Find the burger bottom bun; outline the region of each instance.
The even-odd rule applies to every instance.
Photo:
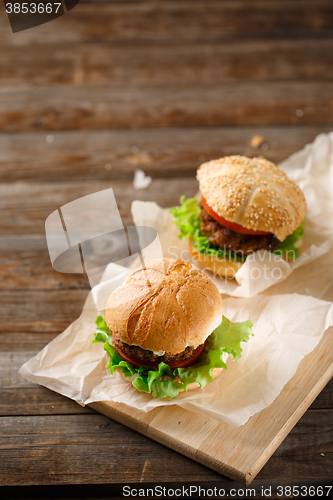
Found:
[[[227,259],[223,259],[213,256],[202,254],[194,248],[192,237],[189,240],[189,248],[193,258],[193,261],[201,267],[221,277],[234,278],[236,273],[240,268],[243,264],[242,262],[232,261]],[[282,258],[287,261],[292,261],[294,260],[288,253]],[[303,239],[299,239],[295,245],[299,249],[303,243]]]
[[[235,274],[239,270],[243,263],[226,259],[222,259],[218,257],[202,254],[194,248],[193,240],[190,237],[189,242],[189,248],[193,258],[194,263],[198,264],[206,270],[210,271],[214,274],[216,274],[222,277],[234,278]]]

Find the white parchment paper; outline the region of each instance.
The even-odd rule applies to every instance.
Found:
[[[283,162],[280,166],[302,189],[306,198],[307,206],[307,211],[305,223],[305,232],[300,256],[294,260],[287,262],[283,259],[270,252],[262,250],[251,254],[236,274],[235,279],[225,279],[216,277],[210,272],[206,271],[221,293],[237,297],[251,297],[284,280],[296,269],[307,264],[328,252],[333,246],[333,132],[319,135],[313,143]],[[188,248],[188,242],[180,240],[178,236],[179,230],[172,222],[172,217],[168,209],[163,209],[153,202],[134,201],[132,205],[132,216],[136,225],[145,225],[153,227],[157,230],[161,244],[164,257],[177,257],[190,261],[195,265]]]
[[[317,345],[326,329],[333,324],[333,306],[330,302],[322,301],[310,296],[291,294],[266,296],[260,295],[252,299],[223,297],[223,314],[234,322],[243,321],[251,317],[254,324],[254,335],[244,347],[241,359],[234,363],[230,355],[227,362],[228,368],[215,381],[204,388],[180,394],[176,399],[170,401],[166,399],[155,400],[151,395],[139,392],[117,372],[111,377],[110,372],[104,368],[109,357],[103,350],[103,344],[92,344],[97,313],[95,299],[106,301],[112,291],[119,286],[130,271],[112,263],[107,269],[108,279],[93,289],[89,294],[80,317],[33,358],[20,368],[20,374],[29,380],[43,385],[72,399],[83,405],[96,401],[117,401],[146,412],[158,406],[176,404],[200,413],[209,414],[234,426],[242,425],[254,414],[271,404],[288,381],[294,374],[301,359]]]
[[[300,184],[306,195],[309,208],[307,222],[305,248],[298,264],[287,270],[284,279],[261,294],[249,298],[256,286],[246,281],[234,285],[230,295],[242,295],[234,290],[247,290],[242,298],[223,295],[223,314],[232,321],[243,321],[251,317],[254,324],[254,335],[244,347],[241,359],[234,363],[230,355],[227,362],[228,368],[215,381],[204,388],[180,394],[175,400],[154,400],[151,395],[137,392],[118,372],[112,377],[105,367],[108,357],[101,344],[92,344],[98,310],[103,309],[109,296],[131,272],[127,267],[111,264],[107,268],[100,284],[94,287],[88,296],[80,317],[20,369],[20,374],[27,379],[73,399],[82,405],[97,401],[118,401],[143,411],[149,411],[157,406],[176,404],[196,412],[212,416],[234,426],[241,426],[253,415],[271,404],[296,371],[300,360],[315,348],[327,328],[333,325],[333,304],[325,299],[331,300],[333,285],[333,253],[327,251],[331,248],[332,228],[332,153],[333,135],[319,136],[313,145],[288,159],[291,175]],[[158,252],[170,245],[188,245],[177,238],[178,231],[170,222],[168,211],[157,208],[159,232]],[[154,210],[145,208],[142,212],[147,226],[156,216]],[[143,252],[146,261],[154,257],[155,245]]]

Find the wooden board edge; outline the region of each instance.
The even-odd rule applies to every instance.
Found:
[[[147,437],[148,437],[173,450],[185,456],[206,467],[207,467],[224,476],[239,482],[245,485],[246,475],[241,471],[239,471],[228,464],[221,461],[203,451],[185,443],[177,439],[163,431],[154,427],[152,421],[152,425],[149,424],[147,428]],[[180,407],[176,409],[180,412],[183,412],[193,414],[193,418],[197,418],[199,419],[203,416],[184,408]],[[215,423],[216,423],[216,419],[210,418]],[[161,407],[158,411],[162,411]]]
[[[135,415],[126,414],[122,413],[121,404],[119,403],[114,403],[110,401],[104,402],[105,401],[100,401],[96,403],[90,403],[86,406],[88,406],[99,413],[101,413],[106,416],[119,423],[126,426],[135,431],[139,432],[147,437],[147,432],[148,424],[140,420],[136,419]]]
[[[246,475],[230,466],[189,445],[188,446],[167,434],[151,426],[149,422],[144,422],[137,420],[136,415],[129,413],[137,411],[134,408],[128,409],[125,404],[109,402],[98,402],[96,403],[89,403],[87,406],[104,415],[116,421],[121,424],[126,426],[167,447],[205,466],[210,468],[216,472],[241,483],[245,485]],[[164,407],[149,411],[150,420],[152,420],[158,412],[162,411]],[[199,416],[194,412],[181,408],[181,410],[189,413],[193,413],[194,416]]]
[[[228,465],[214,459],[205,453],[181,442],[165,433],[152,427],[148,421],[144,422],[137,420],[135,413],[138,411],[132,408],[128,409],[126,405],[121,403],[107,402],[97,402],[86,405],[96,411],[122,424],[171,449],[176,452],[181,454],[219,473],[245,485],[245,475]],[[152,410],[146,415],[150,417],[149,420],[153,420],[156,414],[163,410],[163,407]],[[181,408],[181,410],[191,413],[195,416],[198,414]],[[142,416],[142,411],[139,415]]]
[[[140,414],[140,417],[142,417],[142,412],[133,408],[128,408],[125,404],[108,401],[106,402],[99,402],[89,403],[87,406],[104,415],[114,420],[123,425],[125,425],[135,431],[147,436],[148,432],[148,422],[138,419],[136,413]],[[152,417],[152,415],[147,414],[145,415]]]
[[[91,403],[88,406],[122,424],[193,460],[248,487],[268,460],[302,416],[333,375],[333,364],[331,361],[316,380],[311,389],[303,398],[269,444],[260,454],[256,460],[249,469],[245,470],[236,469],[227,463],[223,462],[214,455],[209,455],[206,451],[179,440],[169,434],[163,429],[154,428],[154,420],[160,413],[164,411],[164,407],[158,407],[146,413],[129,407],[122,403],[106,402]],[[271,411],[275,404],[279,404],[279,399],[286,386],[291,383],[296,375],[296,373],[286,385],[272,404],[253,416],[250,420]],[[193,413],[193,418],[200,417],[196,413],[184,408],[177,409],[187,413]],[[321,360],[324,354],[315,353],[312,351],[308,356],[319,356]],[[249,421],[243,425],[248,425]]]
[[[249,486],[253,480],[268,460],[273,454],[287,436],[319,394],[333,377],[333,362],[325,371],[307,395],[286,422],[276,436],[254,464],[250,471],[244,475],[245,481],[244,485]]]

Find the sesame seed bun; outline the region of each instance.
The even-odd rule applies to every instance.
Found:
[[[149,263],[146,267],[135,270],[125,281],[122,286],[115,290],[107,302],[105,313],[105,320],[108,326],[120,340],[129,345],[137,345],[143,349],[157,352],[164,351],[174,355],[180,353],[188,346],[199,347],[222,321],[222,301],[221,296],[217,288],[204,272],[197,269],[189,263],[178,259],[158,259]]]
[[[207,162],[201,165],[196,173],[200,184],[200,190],[210,207],[220,216],[231,222],[239,224],[246,228],[273,233],[281,242],[296,229],[300,226],[306,212],[306,202],[303,194],[298,185],[289,179],[283,171],[270,161],[260,158],[249,158],[242,156],[230,156]]]

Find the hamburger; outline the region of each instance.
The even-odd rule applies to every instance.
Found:
[[[230,156],[207,162],[201,165],[197,172],[201,195],[200,202],[195,198],[181,198],[179,207],[174,207],[170,210],[173,215],[173,221],[180,230],[179,238],[189,239],[190,251],[195,261],[200,265],[220,276],[233,277],[249,255],[258,250],[266,250],[290,260],[299,256],[304,229],[304,219],[306,211],[306,202],[303,194],[298,185],[288,178],[286,174],[273,163],[263,158],[249,158],[242,156]]]
[[[150,393],[156,398],[168,397],[172,399],[181,392],[204,386],[214,380],[226,367],[226,361],[230,353],[236,361],[240,357],[242,350],[239,343],[247,342],[251,333],[252,322],[232,323],[222,316],[222,299],[219,291],[207,275],[187,262],[177,259],[158,259],[149,263],[146,267],[135,270],[125,281],[122,286],[115,290],[108,300],[104,315],[96,318],[97,329],[93,342],[104,342],[104,348],[109,354],[108,368],[112,376],[117,369],[138,391]]]

